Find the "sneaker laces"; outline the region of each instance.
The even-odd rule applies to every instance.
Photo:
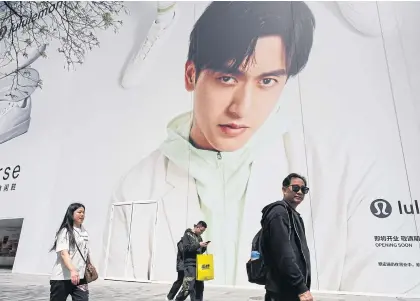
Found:
[[[159,29],[151,34],[148,34],[143,44],[142,45],[137,57],[138,59],[139,57],[143,60],[149,53],[156,43],[156,42],[159,38],[161,34],[165,29],[161,26],[158,23],[154,22],[153,26],[159,26]]]
[[[1,116],[5,115],[8,112],[13,108],[17,106],[17,103],[15,102],[9,102],[8,105],[0,110],[0,116]]]

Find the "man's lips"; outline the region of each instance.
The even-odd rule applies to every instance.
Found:
[[[233,123],[229,123],[227,124],[219,124],[219,126],[223,133],[229,136],[234,137],[239,135],[245,132],[249,127],[245,125]]]
[[[248,128],[248,126],[241,124],[231,123],[227,123],[229,124],[220,124],[219,126],[229,127],[230,128],[235,129]]]

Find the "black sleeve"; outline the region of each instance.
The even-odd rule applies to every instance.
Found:
[[[289,239],[289,222],[287,211],[276,215],[270,222],[268,226],[270,235],[268,247],[277,273],[283,277],[290,285],[296,289],[297,294],[301,294],[309,290],[306,286],[304,277],[297,264],[293,249]]]
[[[182,239],[182,242],[184,251],[189,252],[196,252],[200,247],[199,243],[190,235],[192,234],[185,233]]]

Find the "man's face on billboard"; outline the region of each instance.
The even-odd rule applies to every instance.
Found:
[[[223,151],[234,151],[244,146],[265,121],[275,107],[286,82],[286,58],[285,49],[280,36],[269,36],[258,39],[256,44],[254,56],[250,59],[248,65],[236,70],[212,70],[204,69],[195,82],[196,71],[193,62],[187,62],[185,73],[186,90],[194,92],[194,118],[191,137],[196,145],[204,149]],[[218,45],[214,47],[223,47],[223,45]]]

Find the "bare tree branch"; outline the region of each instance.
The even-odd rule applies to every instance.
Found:
[[[14,72],[16,76],[23,76],[19,71],[28,66],[28,61],[34,60],[34,56],[47,57],[47,51],[40,51],[56,40],[60,46],[56,50],[64,56],[64,68],[70,69],[84,62],[85,55],[95,47],[99,47],[100,43],[96,35],[98,31],[111,29],[116,33],[123,23],[116,18],[122,14],[129,14],[123,2],[117,1],[81,1],[62,1],[56,2],[44,1],[40,2],[30,1],[0,1],[0,81]],[[14,85],[13,89],[19,88],[19,80],[14,80]]]

